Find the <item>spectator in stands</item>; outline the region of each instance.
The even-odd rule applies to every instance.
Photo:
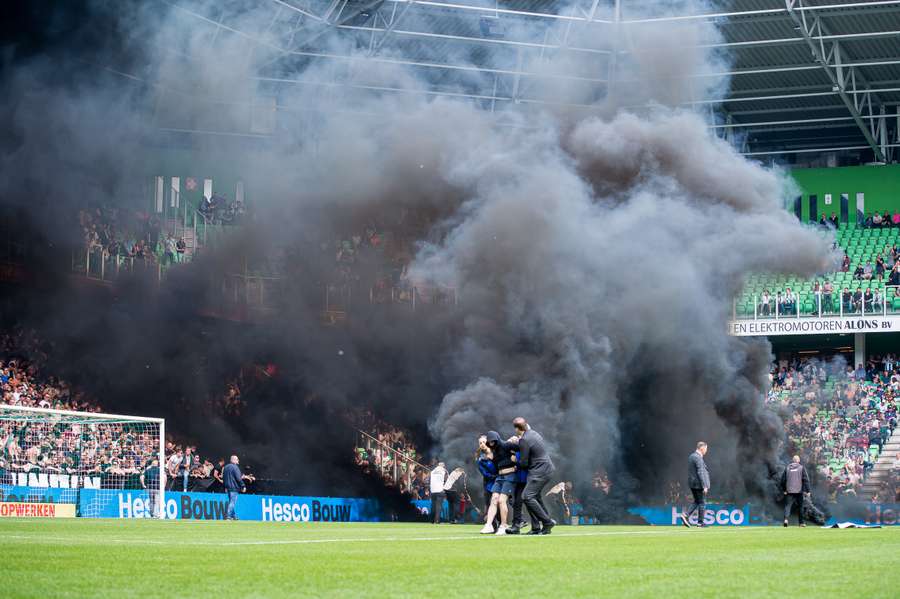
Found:
[[[178,477],[179,467],[183,458],[183,453],[180,447],[168,458],[166,465],[167,476],[171,482],[170,485],[171,490],[174,490],[175,482]]]
[[[850,261],[849,256],[845,255],[844,255],[841,266],[841,272],[848,272],[850,267]]]
[[[892,220],[892,225],[895,227],[900,227],[900,212],[896,211],[893,213]]]
[[[873,225],[873,217],[871,213],[867,213],[864,223],[864,227],[867,228],[871,228]]]
[[[877,255],[875,262],[875,275],[878,279],[882,279],[885,269],[884,259],[881,255]]]
[[[181,263],[185,262],[186,247],[186,243],[183,237],[180,237],[176,243],[176,262]]]
[[[177,256],[176,242],[174,238],[171,234],[166,234],[165,245],[164,263],[171,265],[177,262]]]
[[[882,219],[882,227],[891,227],[892,225],[892,221],[890,213],[886,210],[883,212]]]
[[[223,474],[225,466],[225,462],[224,458],[220,458],[217,464],[213,467],[212,472],[212,476],[216,483],[215,488],[216,491],[220,491],[220,489],[224,489],[224,483]]]
[[[871,262],[868,260],[863,268],[862,279],[866,280],[870,280],[873,278],[874,272]]]
[[[853,276],[853,278],[859,280],[863,279],[864,275],[864,269],[862,265],[863,264],[859,264],[854,271]]]
[[[792,293],[791,288],[787,287],[783,299],[783,307],[782,314],[794,314],[796,310],[797,303],[796,302],[796,296]]]
[[[193,454],[194,448],[190,447],[186,447],[184,451],[182,459],[178,465],[178,476],[182,483],[182,492],[188,492],[188,481],[191,470],[194,466],[194,456]]]
[[[862,308],[862,302],[863,296],[861,288],[857,287],[856,291],[853,293],[852,300],[852,312],[861,312]]]
[[[835,212],[832,212],[829,221],[832,227],[836,229],[839,227],[839,220]]]
[[[818,225],[823,228],[827,228],[828,226],[828,221],[825,213],[822,213],[820,218],[818,222]]]
[[[874,297],[871,288],[867,288],[864,293],[862,299],[863,313],[870,313],[874,311]]]
[[[881,227],[884,222],[882,215],[876,211],[875,212],[871,221],[871,226],[877,227]]]
[[[825,279],[822,291],[822,296],[823,304],[822,308],[823,312],[834,312],[833,297],[834,288],[832,283],[829,279]]]
[[[760,314],[766,316],[770,315],[771,297],[768,290],[765,288],[760,298],[760,301],[758,309]]]
[[[888,279],[888,285],[892,286],[896,286],[900,285],[900,262],[895,262]]]
[[[842,292],[841,299],[842,303],[843,311],[848,313],[852,312],[852,295],[848,287],[844,287]]]

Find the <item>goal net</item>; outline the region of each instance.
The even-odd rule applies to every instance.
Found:
[[[165,424],[163,419],[0,405],[0,502],[71,504],[79,517],[164,517],[164,448]],[[128,514],[123,514],[119,508],[124,493],[128,498]]]

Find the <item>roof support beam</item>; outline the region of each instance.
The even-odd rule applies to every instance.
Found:
[[[800,33],[806,41],[816,62],[824,71],[833,84],[833,89],[839,96],[847,108],[875,155],[877,161],[884,161],[885,157],[880,145],[877,143],[869,126],[864,122],[860,113],[860,100],[856,94],[847,94],[848,77],[845,76],[845,69],[841,65],[841,52],[837,41],[826,46],[824,39],[818,39],[818,44],[815,38],[819,38],[828,33],[823,28],[821,21],[817,16],[812,18],[810,23],[804,10],[804,0],[785,0],[786,7],[791,18],[797,26]],[[856,91],[856,70],[850,66],[849,73],[853,91]],[[871,95],[868,95],[869,108],[871,109]],[[865,96],[861,101],[866,101]]]
[[[397,13],[397,4],[393,5],[391,13],[391,21],[384,30],[383,34],[370,50],[368,55],[373,56],[377,54],[385,43],[393,33],[396,27],[400,22],[413,4],[413,0],[407,0],[407,1],[400,10],[399,16]]]

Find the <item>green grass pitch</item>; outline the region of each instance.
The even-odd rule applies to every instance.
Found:
[[[21,520],[0,520],[2,597],[407,597],[664,597],[829,597],[854,598],[900,596],[900,527],[871,530],[835,530],[764,527],[713,528],[704,530],[646,526],[558,527],[551,536],[487,537],[479,535],[477,526],[410,524],[301,524],[291,523],[95,520]]]

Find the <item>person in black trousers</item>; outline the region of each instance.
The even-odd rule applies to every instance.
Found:
[[[786,466],[781,478],[781,488],[782,492],[785,496],[784,517],[783,526],[787,527],[791,511],[796,505],[798,514],[798,523],[800,527],[805,527],[803,516],[803,509],[804,497],[810,494],[810,482],[806,470],[800,462],[800,456],[794,455],[791,463]]]
[[[707,527],[704,521],[705,515],[705,499],[708,493],[710,485],[709,472],[704,460],[708,447],[704,441],[697,442],[696,450],[689,457],[688,487],[692,490],[693,502],[688,512],[682,512],[681,517],[682,524],[687,527],[691,527],[689,519],[694,512],[698,511],[698,523],[701,528]]]
[[[528,534],[535,535],[539,534],[548,535],[556,524],[549,515],[543,501],[542,491],[556,469],[548,453],[542,436],[531,428],[523,417],[516,417],[513,422],[518,438],[519,455],[517,467],[527,473],[527,481],[522,493],[523,501],[531,517],[532,523],[532,529]]]

